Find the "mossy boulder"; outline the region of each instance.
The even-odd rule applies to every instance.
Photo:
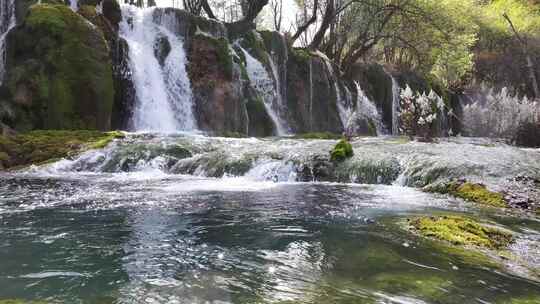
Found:
[[[503,208],[508,207],[508,205],[502,193],[494,192],[487,189],[487,187],[481,184],[459,181],[454,181],[447,183],[442,183],[426,187],[424,190],[428,192],[447,194],[464,199],[465,200],[488,206]]]
[[[72,156],[89,149],[99,149],[103,148],[116,138],[122,138],[124,135],[120,132],[78,131],[32,131],[27,133],[23,133],[10,137],[0,136],[0,165],[4,168],[14,168],[34,164],[38,164],[58,159]]]
[[[440,216],[436,217],[423,217],[414,219],[410,221],[411,227],[423,236],[437,239],[449,242],[455,245],[467,245],[481,247],[491,249],[500,249],[509,245],[512,240],[512,234],[497,228],[483,224],[469,218],[458,216]]]
[[[112,68],[108,47],[101,30],[93,25],[64,5],[41,4],[31,6],[23,24],[12,31],[8,36],[6,88],[2,99],[15,109],[15,119],[7,123],[20,131],[36,129],[94,129],[109,130],[114,94]]]
[[[336,145],[330,153],[330,158],[332,162],[341,162],[345,160],[354,156],[354,154],[352,146],[346,139],[342,139]]]

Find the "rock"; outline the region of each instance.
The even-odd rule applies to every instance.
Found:
[[[230,52],[228,41],[224,38],[215,38],[201,34],[194,36],[189,44],[188,55],[188,71],[191,81],[195,104],[197,120],[200,130],[223,132],[236,132],[247,134],[248,130],[248,120],[245,99],[245,82],[242,78],[241,71],[237,63],[233,62],[232,54]]]
[[[512,240],[512,234],[497,228],[483,224],[469,218],[458,216],[441,216],[437,217],[423,217],[411,220],[409,221],[411,228],[419,232],[422,236],[434,238],[449,242],[455,245],[468,245],[493,249],[500,249],[508,246]]]
[[[4,136],[0,136],[0,161],[4,168],[10,168],[42,163],[67,157],[72,156],[88,149],[98,149],[103,148],[116,138],[120,138],[124,135],[119,132],[110,132],[106,133],[95,131],[32,131],[27,133]]]
[[[12,102],[16,115],[13,125],[16,130],[46,129],[94,129],[109,130],[114,94],[112,67],[108,48],[102,32],[65,5],[42,4],[32,6],[23,24],[12,31],[8,35],[6,86],[7,103]]]
[[[154,54],[161,66],[164,66],[166,58],[167,58],[171,50],[171,46],[169,41],[166,36],[160,35],[157,39],[154,44]]]
[[[290,52],[287,67],[287,104],[290,120],[290,125],[295,133],[328,132],[341,134],[344,130],[338,113],[335,87],[328,74],[328,69],[326,64],[322,58],[301,49],[295,49]]]

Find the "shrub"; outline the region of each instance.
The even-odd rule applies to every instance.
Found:
[[[352,146],[346,139],[341,139],[336,145],[333,149],[330,154],[331,158],[331,161],[336,162],[340,162],[345,160],[354,156],[354,154]]]

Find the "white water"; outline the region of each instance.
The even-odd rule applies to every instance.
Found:
[[[362,89],[359,83],[355,81],[355,85],[357,89],[357,112],[365,117],[370,119],[375,125],[378,134],[387,134],[386,130],[380,114],[377,109],[374,103],[370,100]]]
[[[400,87],[396,79],[391,75],[390,76],[392,80],[392,95],[393,93],[392,100],[392,135],[399,135],[399,123],[400,101]]]
[[[246,67],[247,73],[252,85],[263,99],[265,108],[268,114],[272,120],[276,128],[276,135],[281,136],[287,134],[287,129],[284,123],[282,122],[276,109],[278,106],[276,101],[282,97],[276,87],[276,83],[280,80],[274,81],[261,63],[248,53],[246,50],[242,49],[246,59]]]
[[[75,12],[77,12],[79,8],[78,4],[78,0],[70,0],[70,5],[71,9]],[[102,5],[102,3],[101,1],[99,5]]]
[[[197,128],[196,121],[194,117],[192,92],[186,69],[187,58],[183,46],[183,41],[170,32],[161,24],[156,24],[153,19],[153,8],[142,9],[127,5],[122,5],[123,20],[120,25],[120,34],[127,42],[129,46],[130,66],[133,72],[133,81],[136,92],[136,103],[134,111],[133,124],[136,131],[155,131],[168,133],[179,131],[191,131]],[[160,36],[166,37],[171,44],[171,51],[165,61],[164,66],[160,65],[154,54],[154,44]]]
[[[15,9],[15,0],[0,0],[0,86],[2,83],[5,72],[6,60],[6,49],[5,40],[8,33],[16,24]]]

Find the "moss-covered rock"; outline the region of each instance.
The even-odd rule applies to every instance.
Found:
[[[124,135],[120,132],[109,132],[105,133],[97,131],[33,131],[10,137],[0,136],[0,162],[3,168],[11,168],[43,163],[49,161],[72,156],[88,149],[98,149],[103,148],[109,144],[114,138],[122,138]]]
[[[102,32],[68,7],[64,5],[41,4],[31,6],[24,23],[8,34],[8,38],[6,87],[8,92],[3,100],[11,104],[15,110],[15,119],[9,123],[19,130],[44,129],[96,129],[109,130],[114,93],[111,62],[107,45]]]
[[[508,206],[503,194],[488,190],[485,185],[466,182],[452,181],[454,182],[436,184],[425,188],[424,190],[428,192],[447,194],[464,199],[465,200],[488,206],[504,208]]]
[[[46,302],[42,301],[32,301],[17,299],[8,299],[4,300],[0,300],[0,304],[47,304]]]
[[[411,220],[410,223],[411,227],[423,236],[434,238],[452,243],[456,245],[468,245],[492,249],[497,249],[506,247],[512,240],[512,234],[508,232],[478,222],[469,218],[458,216],[440,216],[438,217],[423,217]]]
[[[224,38],[216,38],[200,33],[194,36],[189,43],[188,55],[188,72],[191,82],[195,106],[195,112],[199,128],[204,131],[215,132],[235,132],[247,134],[248,130],[248,120],[246,106],[246,87],[240,70],[234,61],[228,41]]]
[[[330,153],[330,158],[332,162],[341,162],[345,160],[354,156],[354,154],[352,146],[346,139],[342,139],[336,145]]]
[[[342,135],[329,132],[313,132],[311,133],[307,133],[297,134],[293,137],[296,139],[312,139],[331,140],[337,140],[342,138]]]

